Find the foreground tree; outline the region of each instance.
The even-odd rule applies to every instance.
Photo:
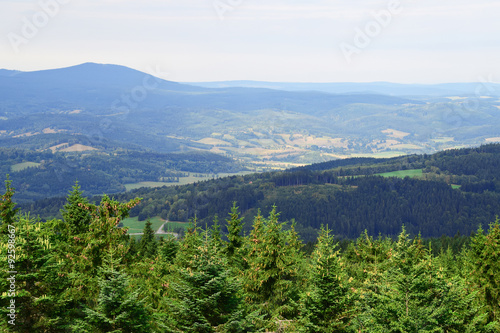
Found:
[[[436,266],[435,261],[430,252],[423,247],[420,236],[411,241],[403,228],[396,243],[389,267],[383,274],[381,282],[368,286],[361,296],[363,309],[358,310],[366,314],[357,318],[358,329],[365,332],[477,332],[488,331],[488,327],[482,326],[478,307],[474,303],[475,295],[468,292],[458,280],[447,280],[443,270]]]
[[[115,270],[119,261],[114,256],[114,250],[110,250],[100,271],[99,282],[99,296],[95,308],[84,308],[85,316],[83,320],[78,320],[76,324],[71,327],[74,332],[96,332],[147,333],[153,331],[152,318],[151,313],[143,300],[139,300],[138,291],[131,291],[129,288],[129,279],[125,273]]]
[[[347,332],[353,315],[354,301],[355,294],[351,291],[351,283],[346,273],[345,264],[340,258],[338,249],[336,250],[337,245],[334,241],[329,229],[322,228],[318,238],[318,242],[311,258],[310,272],[310,285],[303,299],[302,314],[304,325],[308,332]]]
[[[243,223],[243,218],[239,217],[238,207],[236,206],[236,202],[233,202],[233,205],[229,214],[230,218],[226,220],[227,224],[228,236],[227,234],[228,242],[226,247],[225,252],[230,264],[235,267],[241,269],[244,265],[240,251],[244,243],[244,239],[242,235]]]
[[[201,235],[198,228],[194,227],[187,231],[186,239],[180,245],[179,253],[175,261],[176,270],[174,280],[172,284],[174,291],[170,301],[172,313],[169,332],[245,332],[250,325],[245,319],[242,300],[239,296],[239,286],[236,279],[232,275],[225,257],[222,252],[216,237],[211,237],[207,230]]]
[[[243,273],[242,280],[247,302],[262,313],[269,324],[269,328],[277,328],[286,321],[296,318],[298,314],[300,293],[305,281],[302,270],[303,262],[303,256],[300,251],[301,243],[293,226],[288,230],[283,230],[284,224],[279,222],[275,206],[266,220],[259,214],[255,217],[253,228],[247,240],[247,248],[248,254],[246,258],[248,267]]]
[[[138,245],[138,249],[141,256],[148,258],[152,258],[156,255],[158,247],[158,243],[156,239],[155,232],[152,228],[152,222],[148,219],[146,222],[141,238]]]
[[[498,217],[495,222],[491,224],[488,233],[484,234],[483,230],[480,228],[472,240],[471,248],[469,252],[469,260],[472,269],[470,278],[473,284],[474,289],[478,290],[481,300],[485,303],[489,322],[494,323],[500,322],[500,226]]]

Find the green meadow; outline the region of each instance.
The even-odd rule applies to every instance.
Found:
[[[423,177],[423,170],[421,169],[413,169],[409,170],[403,170],[376,174],[385,177],[393,177],[404,178],[408,176],[408,177],[413,178],[419,178]]]
[[[11,171],[14,172],[22,171],[23,170],[30,167],[37,167],[41,164],[40,163],[30,162],[25,162],[21,163],[15,164],[11,166]]]

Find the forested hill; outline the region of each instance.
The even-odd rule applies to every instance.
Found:
[[[0,147],[0,174],[4,175],[9,174],[16,189],[15,202],[24,203],[51,197],[64,197],[77,179],[84,190],[84,195],[92,195],[113,194],[125,191],[128,186],[139,186],[144,182],[152,182],[158,185],[166,185],[178,182],[192,173],[207,175],[213,174],[237,172],[245,170],[244,166],[231,158],[208,152],[191,151],[175,153],[160,153],[148,151],[138,151],[116,148],[97,150],[84,150],[90,148],[80,144],[69,141],[62,141],[61,148],[68,147],[59,151],[48,150],[38,151]],[[76,151],[67,151],[73,148]]]
[[[449,150],[432,155],[414,155],[378,161],[362,159],[351,159],[352,163],[337,161],[287,171],[229,177],[182,186],[138,190],[116,195],[117,200],[123,201],[135,197],[143,197],[142,203],[131,211],[131,216],[139,216],[140,221],[156,215],[174,221],[188,221],[196,216],[201,225],[211,225],[215,215],[225,218],[235,200],[247,222],[246,229],[250,228],[250,222],[259,209],[266,215],[276,205],[282,220],[296,220],[298,231],[305,241],[315,239],[318,230],[322,224],[327,225],[337,235],[356,239],[365,229],[372,235],[396,235],[404,224],[411,235],[420,233],[424,237],[438,237],[443,235],[468,234],[476,230],[480,224],[486,228],[500,212],[500,144],[493,144],[470,149]],[[44,201],[22,207],[45,218],[57,215],[60,206],[51,201]]]

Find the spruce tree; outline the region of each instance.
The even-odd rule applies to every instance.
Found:
[[[472,267],[471,278],[474,288],[479,291],[482,300],[486,306],[488,315],[488,321],[492,323],[496,323],[500,322],[500,226],[498,217],[495,222],[491,224],[487,234],[484,234],[482,228],[479,228],[477,234],[473,237],[469,254],[469,259]]]
[[[302,311],[302,315],[305,326],[308,332],[347,332],[353,314],[354,298],[354,294],[351,290],[351,284],[345,269],[345,263],[341,260],[337,246],[329,229],[322,226],[318,241],[311,259],[310,270],[309,287],[304,296]]]
[[[99,269],[99,293],[96,308],[85,308],[85,318],[77,322],[72,328],[74,332],[96,332],[145,333],[153,331],[152,316],[150,311],[143,300],[139,299],[138,290],[132,291],[129,288],[129,279],[126,274],[117,270],[118,260],[114,249],[110,249],[108,255],[104,258],[102,268]]]
[[[12,199],[13,195],[15,194],[15,190],[12,186],[12,182],[7,174],[5,182],[5,193],[0,196],[0,211],[1,233],[3,235],[7,235],[8,231],[8,225],[13,225],[15,219],[16,213],[17,215],[19,209],[15,207],[16,203]]]
[[[91,218],[89,211],[85,208],[89,206],[88,200],[82,196],[83,193],[80,189],[78,182],[76,182],[72,189],[67,198],[67,202],[64,206],[64,208],[61,212],[64,221],[67,225],[67,230],[68,236],[79,235],[88,232]]]
[[[290,320],[296,317],[298,313],[299,292],[304,284],[304,278],[302,274],[303,257],[300,251],[301,244],[293,228],[286,231],[282,230],[285,225],[279,222],[275,206],[266,220],[259,213],[255,218],[253,228],[247,241],[248,253],[246,258],[248,267],[243,273],[242,280],[247,302],[255,308],[260,310],[269,321],[270,327],[275,327],[280,320]]]
[[[157,253],[158,243],[156,239],[155,232],[152,228],[152,223],[149,218],[146,222],[141,238],[138,245],[139,252],[141,256],[148,258],[154,257]]]
[[[171,321],[169,325],[171,332],[243,332],[246,325],[243,314],[242,301],[238,296],[239,292],[239,286],[227,264],[227,260],[207,231],[202,234],[195,228],[188,231],[186,238],[181,244],[178,255],[175,260],[176,272],[177,279],[171,284],[175,292],[170,301]]]
[[[420,237],[410,240],[408,235],[403,228],[394,249],[388,268],[383,274],[382,280],[376,284],[367,287],[368,292],[363,292],[360,299],[364,302],[366,308],[359,310],[365,314],[357,318],[357,329],[368,332],[482,332],[476,319],[478,314],[477,309],[473,305],[474,295],[469,295],[453,280],[446,279],[444,271],[436,265],[436,260],[428,250],[423,247]]]
[[[231,265],[236,266],[242,266],[242,260],[239,251],[243,245],[244,240],[242,235],[241,235],[243,227],[243,218],[239,217],[238,207],[236,206],[236,202],[233,202],[233,205],[229,214],[230,218],[226,220],[227,224],[228,233],[227,237],[228,239],[228,243],[225,251],[228,259]]]

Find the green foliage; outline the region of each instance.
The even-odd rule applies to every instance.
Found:
[[[150,258],[155,256],[157,252],[158,247],[158,243],[156,239],[155,232],[152,228],[152,224],[150,220],[147,220],[138,246],[139,253],[146,258]]]
[[[481,227],[472,240],[471,248],[469,254],[469,258],[472,268],[472,280],[474,287],[478,289],[481,297],[487,306],[489,320],[499,322],[500,320],[500,228],[499,219],[497,218],[495,223],[491,224],[488,232],[485,236]]]
[[[334,239],[328,226],[322,228],[311,255],[305,258],[293,219],[291,224],[281,221],[275,205],[266,219],[258,211],[248,236],[243,236],[242,218],[234,201],[227,220],[230,237],[224,242],[217,217],[210,228],[200,229],[196,217],[192,220],[183,239],[171,235],[156,242],[150,222],[146,223],[142,240],[138,244],[118,226],[140,199],[123,202],[104,196],[99,204],[92,204],[82,197],[78,183],[74,186],[63,212],[66,220],[41,221],[18,213],[12,200],[13,190],[7,182],[2,209],[10,222],[0,240],[0,330],[26,332],[257,332],[272,330],[276,332],[423,332],[489,333],[498,332],[500,228],[500,220],[496,220],[485,234],[480,228],[469,243],[460,236],[437,239],[439,252],[432,253],[432,243],[425,245],[420,236],[411,239],[404,228],[396,240],[380,237],[374,239],[367,230],[354,242],[341,241],[342,247]],[[8,306],[13,298],[16,305],[16,327],[8,323]],[[15,269],[15,295],[9,295],[11,272]]]
[[[309,287],[303,299],[302,314],[304,325],[308,332],[347,332],[353,313],[355,295],[352,291],[351,281],[346,274],[346,264],[341,258],[335,242],[328,228],[322,228],[318,240],[317,244],[311,259],[309,283]]]
[[[11,327],[20,332],[31,332],[34,328],[42,330],[52,326],[55,320],[48,320],[48,316],[57,312],[58,300],[59,295],[51,293],[59,291],[54,279],[58,266],[53,260],[53,246],[50,231],[45,224],[35,220],[26,215],[20,215],[15,217],[10,229],[15,237],[12,238],[2,235],[0,262],[2,266],[0,277],[0,289],[2,293],[1,302],[1,321],[4,328]],[[16,326],[9,325],[5,322],[14,318],[7,318],[8,308],[12,299],[15,303],[16,317],[14,321]],[[15,251],[9,245],[15,244]],[[14,240],[14,244],[6,240]]]
[[[61,212],[63,219],[68,225],[68,236],[79,235],[88,232],[91,217],[89,212],[86,208],[89,204],[88,200],[81,194],[83,194],[77,181],[73,188],[73,189],[67,197],[67,202]]]
[[[231,271],[224,256],[221,255],[221,248],[209,235],[208,231],[201,236],[195,226],[188,234],[180,248],[180,252],[175,262],[178,268],[173,286],[175,293],[172,299],[172,315],[171,332],[181,331],[188,332],[241,332],[245,324],[243,319],[242,301],[238,296],[239,286],[235,278],[231,276]]]
[[[139,300],[138,295],[138,291],[131,291],[129,287],[129,280],[126,274],[116,270],[116,266],[119,261],[114,256],[116,251],[111,249],[104,261],[103,267],[99,269],[99,293],[96,308],[84,308],[85,315],[84,319],[77,322],[71,329],[75,332],[98,332],[129,333],[143,333],[152,332],[152,326],[151,322],[152,318],[150,311],[143,300]]]
[[[436,332],[447,331],[451,332],[482,331],[478,326],[479,316],[478,309],[474,304],[474,295],[467,292],[460,280],[446,279],[443,269],[436,266],[434,258],[430,254],[423,246],[418,236],[411,242],[404,228],[394,246],[394,251],[391,256],[388,268],[383,272],[381,280],[376,283],[367,281],[361,295],[362,301],[359,306],[364,307],[357,319],[358,329],[368,332]]]
[[[243,218],[240,217],[239,212],[239,207],[236,206],[236,202],[233,202],[233,205],[229,214],[230,218],[226,220],[228,233],[227,235],[228,241],[227,245],[225,249],[226,255],[231,265],[237,267],[242,268],[244,265],[242,258],[243,258],[241,249],[244,243],[244,239],[242,235],[243,225]]]
[[[16,190],[12,186],[12,182],[9,178],[8,174],[5,181],[5,186],[6,190],[4,194],[0,198],[0,216],[1,228],[0,230],[2,235],[5,235],[8,231],[8,225],[13,225],[15,216],[19,209],[14,207],[17,205],[11,200]]]
[[[262,312],[268,320],[272,318],[277,320],[294,318],[298,313],[299,293],[304,284],[304,278],[302,274],[303,257],[300,251],[301,244],[293,227],[288,230],[282,230],[286,223],[279,223],[275,206],[266,220],[259,213],[255,218],[252,230],[247,241],[247,255],[245,259],[248,267],[243,273],[242,281],[246,296],[246,301]]]

